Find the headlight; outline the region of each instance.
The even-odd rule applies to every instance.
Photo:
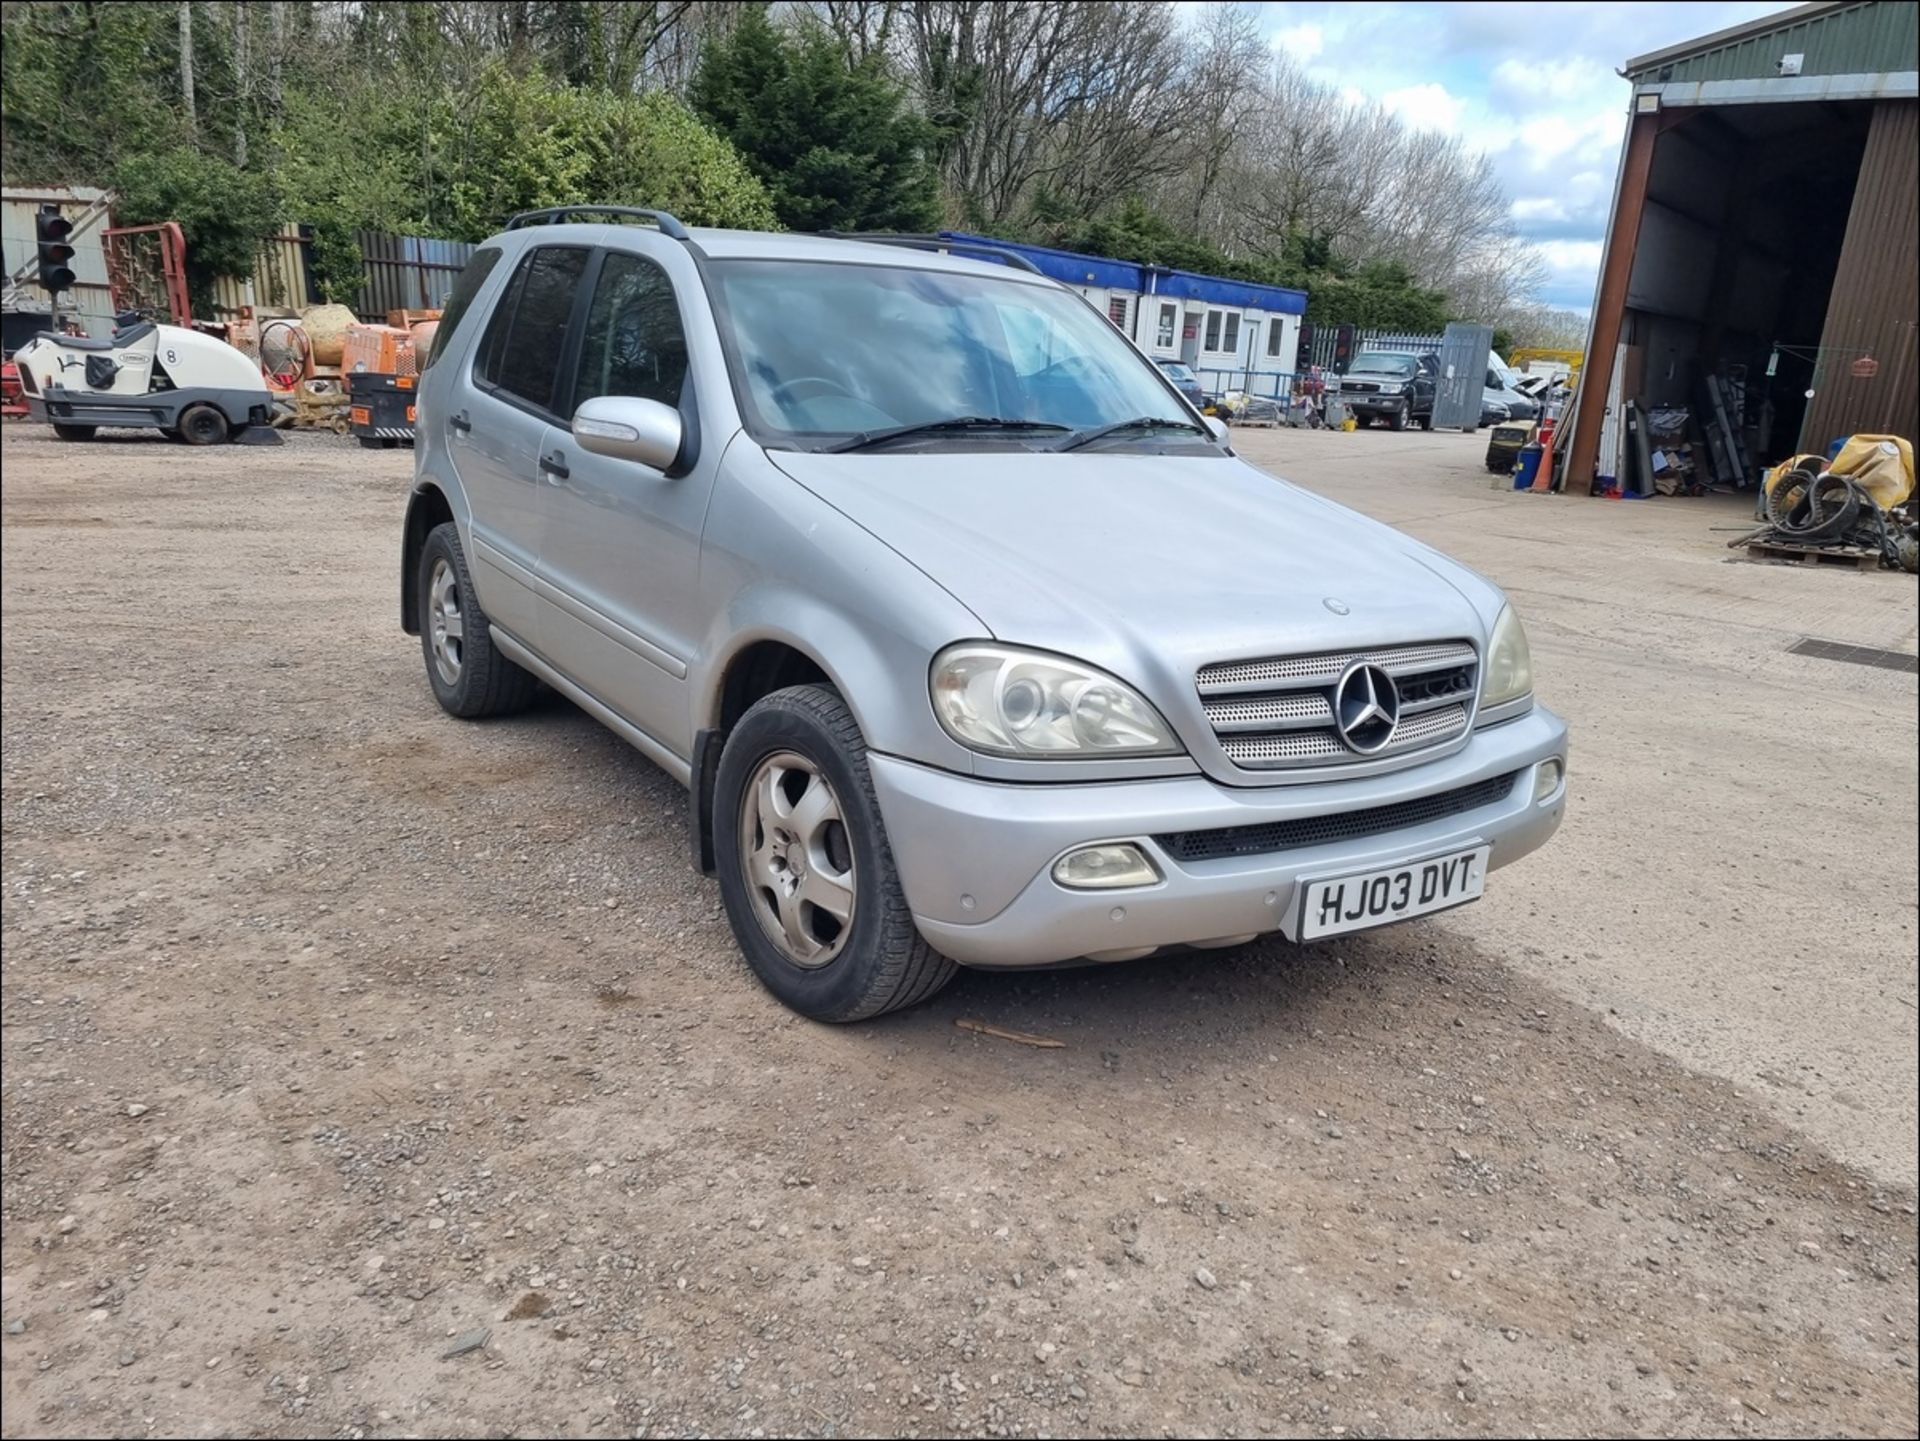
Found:
[[[1530,651],[1524,630],[1511,606],[1502,609],[1493,629],[1486,662],[1481,703],[1483,710],[1525,698],[1532,690]]]
[[[1017,757],[1072,758],[1094,755],[1139,755],[1179,753],[1180,747],[1163,718],[1137,691],[1106,674],[1063,657],[997,645],[970,643],[950,647],[935,658],[930,680],[933,705],[941,724],[959,743],[978,751]]]

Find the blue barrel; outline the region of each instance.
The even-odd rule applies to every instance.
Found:
[[[1837,457],[1849,437],[1842,436],[1834,439],[1830,444],[1827,454],[1827,458],[1830,462]]]
[[[1536,479],[1543,452],[1541,447],[1535,443],[1530,443],[1522,447],[1518,455],[1514,476],[1514,490],[1530,490]]]

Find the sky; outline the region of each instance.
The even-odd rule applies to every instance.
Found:
[[[1540,298],[1553,307],[1589,310],[1611,201],[1630,88],[1616,72],[1628,59],[1791,7],[1781,3],[1568,3],[1327,3],[1251,4],[1268,44],[1343,91],[1379,102],[1414,126],[1455,134],[1492,157],[1511,197],[1513,219],[1521,236],[1538,250],[1549,277]]]

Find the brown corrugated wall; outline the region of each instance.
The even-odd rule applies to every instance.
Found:
[[[1832,438],[1858,432],[1887,433],[1920,440],[1920,101],[1878,101],[1874,112],[1822,335],[1818,378],[1799,441],[1802,451],[1824,451]],[[1852,376],[1852,362],[1866,356],[1877,362],[1877,372],[1867,379]]]

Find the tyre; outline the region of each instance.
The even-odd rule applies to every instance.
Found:
[[[1396,432],[1404,431],[1408,423],[1409,413],[1408,407],[1403,403],[1400,407],[1390,414],[1388,418],[1389,429]]]
[[[1424,432],[1431,432],[1433,428],[1433,420],[1431,410],[1429,412],[1416,418],[1417,427]]]
[[[178,417],[177,429],[182,439],[189,445],[204,446],[223,443],[228,439],[229,429],[225,416],[214,406],[204,403],[188,406]]]
[[[737,941],[759,980],[786,1006],[815,1020],[837,1023],[858,1021],[919,1003],[946,986],[958,967],[927,945],[917,932],[896,870],[873,788],[863,737],[851,712],[837,691],[807,684],[774,692],[753,706],[733,729],[722,752],[715,787],[715,853],[724,903]]]
[[[488,621],[480,607],[453,522],[436,525],[423,547],[416,579],[421,644],[429,682],[441,707],[459,718],[484,718],[522,710],[533,697],[537,678],[496,650]]]
[[[67,442],[81,442],[90,440],[94,437],[97,427],[90,425],[82,425],[53,423],[52,428],[57,439]]]
[[[366,449],[382,449],[387,443],[377,437],[371,436],[358,436],[357,439],[360,446]]]
[[[169,427],[158,427],[158,433],[171,443],[184,443],[184,438],[178,429]]]

